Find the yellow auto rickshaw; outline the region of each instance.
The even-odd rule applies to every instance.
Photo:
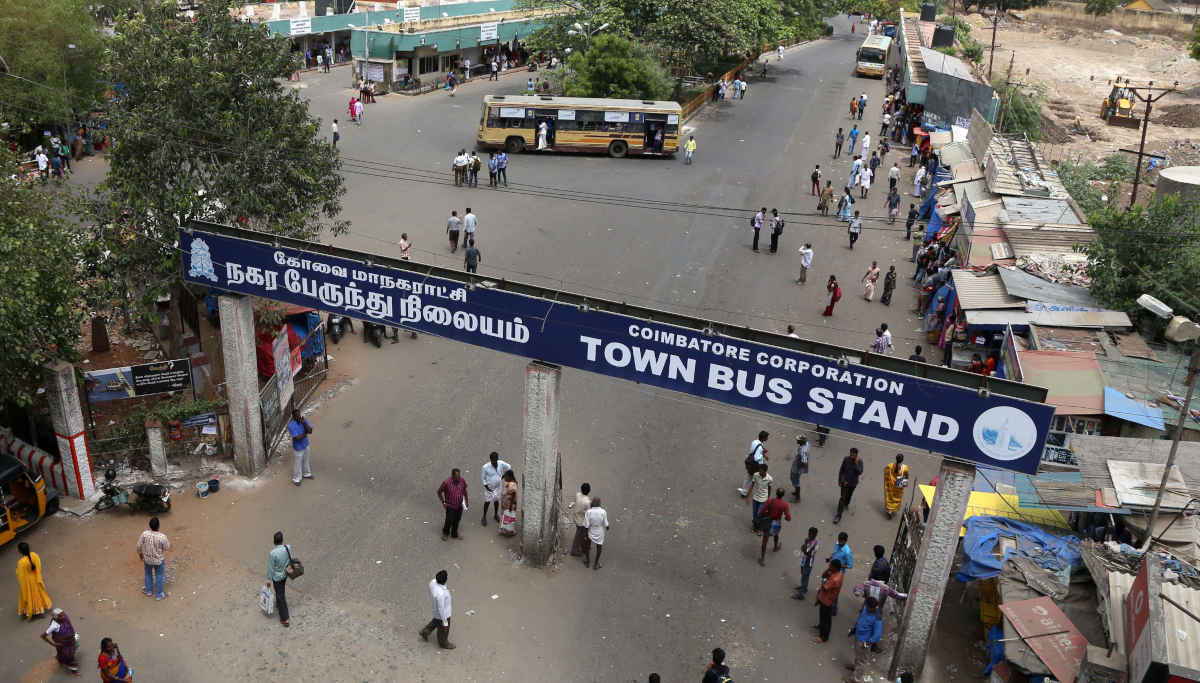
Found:
[[[58,510],[58,493],[52,488],[48,488],[40,474],[33,473],[16,459],[6,454],[0,454],[0,547],[9,542],[19,534],[32,528],[37,522]]]

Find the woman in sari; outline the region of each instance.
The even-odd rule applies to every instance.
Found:
[[[515,522],[517,503],[517,479],[510,468],[502,477],[502,490],[500,500],[500,506],[502,513],[502,519],[499,529],[500,534],[506,536],[515,536]]]
[[[894,264],[885,275],[883,292],[881,296],[881,304],[890,305],[892,295],[897,283],[897,276]]]
[[[831,275],[827,284],[827,291],[830,296],[829,303],[821,315],[825,316],[832,316],[835,305],[840,299],[842,294],[841,289],[834,275]]]
[[[80,675],[76,654],[77,648],[76,633],[67,615],[60,609],[55,608],[52,612],[52,621],[41,637],[46,642],[55,648],[58,662],[76,676]]]
[[[16,567],[16,574],[19,590],[18,614],[29,620],[37,617],[49,610],[52,605],[50,597],[46,591],[42,571],[42,562],[38,554],[31,552],[28,544],[21,541],[18,545],[19,558]]]
[[[103,683],[131,683],[133,679],[133,670],[127,666],[116,644],[111,638],[105,637],[101,643],[101,651],[98,657],[98,665]]]
[[[358,101],[357,97],[350,97],[347,110],[348,115],[352,120],[356,120],[355,106]]]
[[[846,188],[843,195],[840,200],[838,206],[838,220],[842,222],[848,222],[850,219],[851,211],[854,201],[848,188]]]
[[[899,510],[902,503],[904,489],[907,485],[909,473],[908,466],[903,464],[904,454],[896,454],[895,462],[884,466],[884,480],[885,508],[889,519]]]
[[[864,275],[860,282],[864,285],[864,299],[868,301],[872,301],[874,296],[876,284],[881,273],[876,261],[872,261],[872,265]]]

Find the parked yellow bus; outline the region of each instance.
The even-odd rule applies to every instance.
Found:
[[[867,37],[857,51],[855,71],[857,75],[872,76],[882,78],[885,72],[888,53],[892,42],[891,38],[880,34],[876,34]]]
[[[605,152],[616,159],[630,154],[650,156],[670,156],[678,151],[681,106],[675,102],[594,98],[575,98],[544,95],[487,95],[483,100],[477,138],[480,147],[496,149],[502,148],[511,153],[538,149],[538,129],[544,121],[548,126],[547,151]]]

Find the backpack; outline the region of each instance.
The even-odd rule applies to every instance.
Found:
[[[811,178],[812,182],[817,182],[819,179],[819,172],[815,170],[811,173]]]
[[[758,471],[758,463],[754,456],[761,446],[761,441],[759,446],[750,451],[744,462],[744,464],[748,473],[752,474]]]

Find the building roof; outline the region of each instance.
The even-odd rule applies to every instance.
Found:
[[[1105,387],[1104,396],[1104,413],[1115,418],[1149,427],[1161,431],[1165,431],[1163,411],[1156,406],[1127,397],[1119,391],[1111,387]]]
[[[1101,308],[1087,289],[1078,286],[1053,283],[1015,268],[999,268],[999,275],[1008,294],[1023,298],[1048,303],[1069,305],[1096,309]]]
[[[1048,224],[1069,225],[1080,225],[1084,223],[1076,213],[1073,206],[1065,199],[1025,197],[1021,196],[1006,196],[1001,199],[1008,217],[1006,222],[1013,223],[1022,223],[1038,225]]]
[[[995,194],[1062,199],[1069,197],[1056,172],[1044,161],[1034,145],[1028,139],[993,134],[988,144],[984,170],[989,190]]]
[[[1003,228],[1014,255],[1018,257],[1039,254],[1055,254],[1061,256],[1065,262],[1080,263],[1087,261],[1086,255],[1075,251],[1074,246],[1096,240],[1096,236],[1089,226],[1066,226],[1056,225],[1034,226],[1026,224],[1017,225],[1006,223]]]
[[[1186,373],[1188,357],[1168,349],[1158,351],[1163,361],[1128,356],[1120,358],[1102,358],[1099,363],[1107,384],[1126,396],[1131,394],[1137,399],[1158,405],[1163,409],[1163,421],[1172,427],[1178,423],[1179,404],[1173,401],[1170,396],[1182,398],[1185,392]],[[1192,416],[1187,419],[1185,428],[1189,430],[1200,430],[1200,423],[1196,419],[1197,409],[1200,405],[1200,385],[1193,389]],[[1195,479],[1200,485],[1200,475]]]
[[[1010,295],[1006,292],[999,276],[994,274],[986,274],[978,275],[970,271],[962,270],[953,270],[951,274],[960,305],[964,310],[983,309],[1025,308],[1024,300]]]
[[[966,265],[974,267],[986,267],[996,263],[1012,264],[1012,258],[997,257],[993,255],[992,245],[1006,243],[1003,231],[997,228],[981,227],[969,230],[970,238],[970,251],[967,255]]]
[[[926,47],[921,47],[921,56],[927,70],[973,82],[979,82],[979,80],[970,69],[965,62],[957,58]]]
[[[1153,11],[1166,12],[1174,12],[1175,10],[1171,5],[1164,0],[1134,0],[1123,4],[1122,7],[1129,9],[1139,9],[1137,8],[1133,8],[1132,5],[1139,4],[1144,4],[1150,7]]]
[[[1025,383],[1050,388],[1045,403],[1054,406],[1056,415],[1100,415],[1104,413],[1103,391],[1104,381],[1094,354],[1089,352],[1027,350],[1018,352]]]
[[[918,15],[901,11],[900,17],[901,35],[908,66],[909,80],[914,83],[928,84],[928,72],[921,56],[921,49],[922,45]]]
[[[1168,660],[1165,664],[1180,666],[1195,670],[1200,669],[1200,623],[1156,593],[1149,598],[1158,601],[1161,606],[1155,611],[1163,615],[1163,630]],[[1125,600],[1133,585],[1137,575],[1113,571],[1108,573],[1109,600],[1108,619],[1110,637],[1118,652],[1128,655],[1126,641],[1125,623],[1126,619]],[[1195,614],[1200,613],[1200,591],[1177,583],[1163,581],[1160,585],[1162,595]],[[1143,638],[1148,638],[1156,629],[1151,628],[1144,632]],[[1154,562],[1155,568],[1160,563]]]
[[[1105,355],[1104,348],[1095,328],[1076,328],[1050,327],[1030,324],[1030,334],[1034,350],[1076,351],[1094,353],[1097,357]]]
[[[1160,439],[1127,438],[1074,434],[1071,438],[1071,449],[1077,460],[1085,484],[1097,490],[1114,487],[1107,463],[1111,460],[1154,463],[1165,465],[1172,441]],[[1200,482],[1200,442],[1184,441],[1179,442],[1176,464],[1186,483]]]
[[[969,145],[964,141],[959,142],[950,142],[943,145],[938,151],[940,163],[953,169],[956,165],[969,160],[974,162],[974,158]]]
[[[1027,305],[1027,309],[1032,308],[1029,312],[1029,321],[1034,324],[1050,327],[1113,328],[1126,329],[1132,327],[1132,323],[1127,314],[1121,311],[1084,311],[1062,310]]]

